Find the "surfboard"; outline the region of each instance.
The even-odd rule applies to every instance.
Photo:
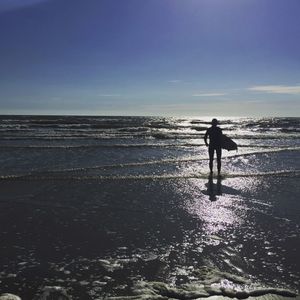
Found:
[[[222,149],[225,149],[229,151],[233,150],[237,150],[238,147],[236,143],[231,139],[227,136],[226,135],[222,135],[222,141],[221,145]]]

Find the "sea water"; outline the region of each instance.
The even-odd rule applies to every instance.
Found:
[[[268,294],[292,296],[299,292],[300,269],[299,255],[300,229],[299,177],[300,173],[300,118],[220,118],[220,128],[238,144],[238,151],[222,151],[222,177],[209,176],[207,148],[203,140],[204,132],[210,125],[210,118],[119,117],[55,116],[0,116],[0,293],[14,293],[25,299],[46,299],[52,292],[77,299],[193,299],[215,295],[243,298]]]

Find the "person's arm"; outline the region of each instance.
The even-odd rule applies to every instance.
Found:
[[[208,146],[207,140],[208,134],[208,130],[207,130],[204,136],[204,141],[206,146]]]

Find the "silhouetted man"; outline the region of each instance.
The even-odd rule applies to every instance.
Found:
[[[211,123],[213,125],[209,128],[208,128],[205,134],[204,139],[206,146],[208,146],[209,158],[209,166],[211,174],[213,173],[213,167],[214,153],[216,150],[217,158],[217,163],[218,175],[220,175],[221,169],[221,160],[222,150],[221,146],[222,136],[222,132],[221,128],[217,127],[218,123],[217,119],[213,119]],[[209,136],[209,144],[207,143],[207,139]]]

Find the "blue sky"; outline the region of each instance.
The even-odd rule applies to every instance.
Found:
[[[300,116],[300,0],[294,0],[10,0],[0,0],[0,113],[29,114],[88,114],[111,115],[237,116]]]

